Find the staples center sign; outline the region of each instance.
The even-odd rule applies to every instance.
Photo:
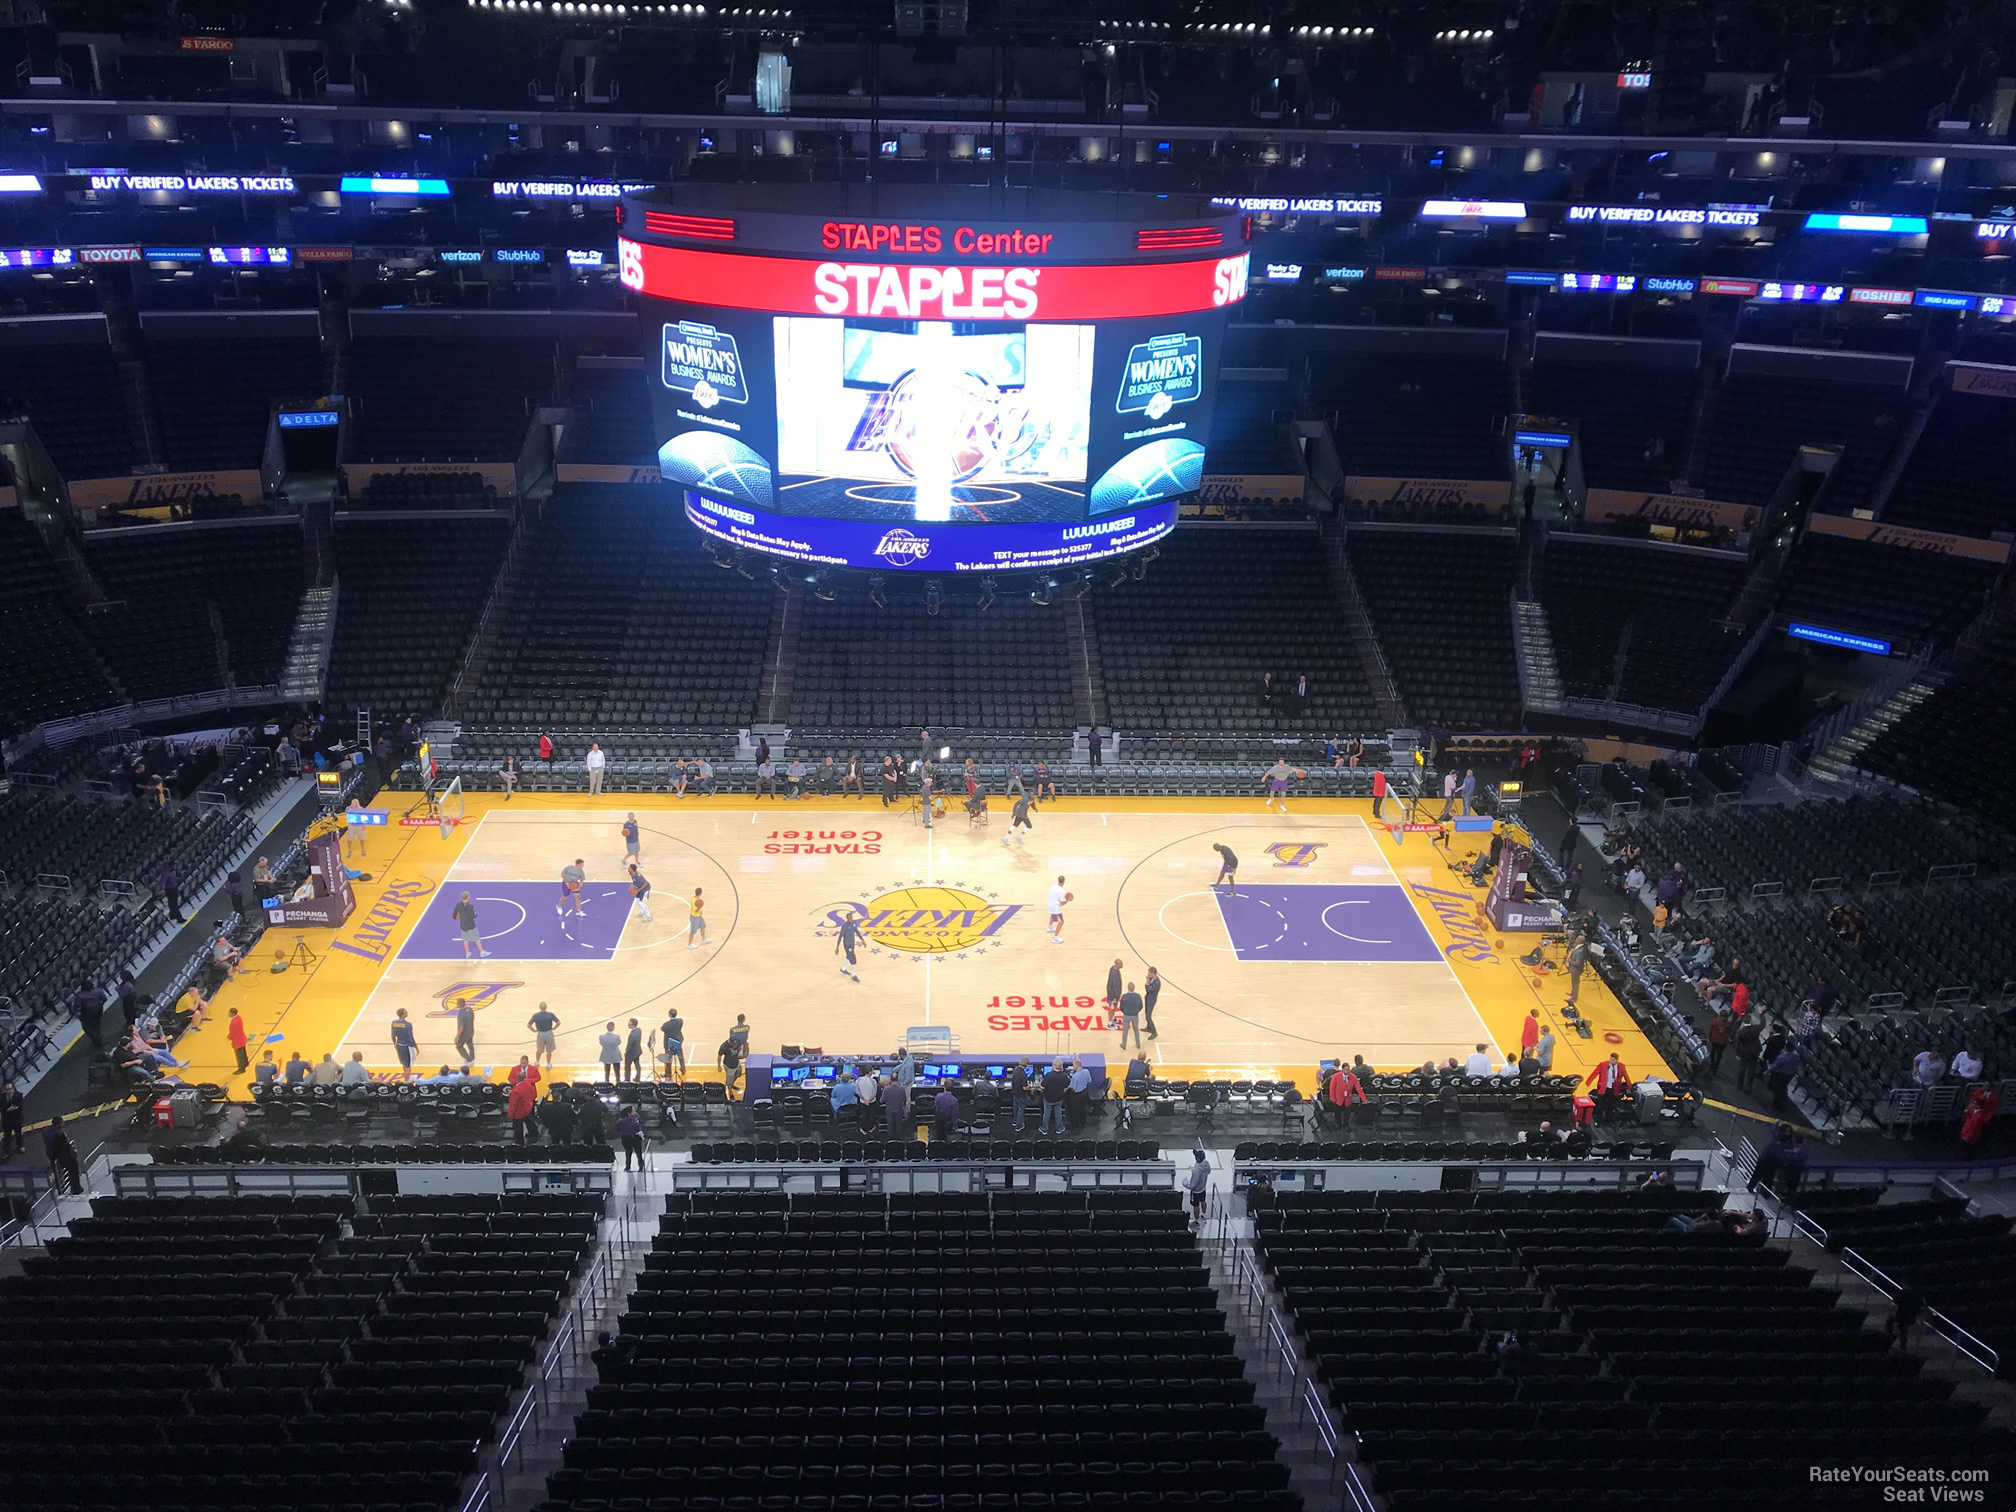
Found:
[[[753,256],[637,243],[626,238],[618,241],[621,282],[642,294],[696,304],[796,314],[913,320],[1083,321],[1178,314],[1221,308],[1245,298],[1249,256],[1123,264],[1028,266],[945,266]]]

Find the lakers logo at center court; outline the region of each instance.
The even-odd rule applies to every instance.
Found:
[[[1000,903],[964,887],[920,884],[830,906],[819,919],[815,932],[830,939],[849,915],[854,919],[864,940],[886,949],[916,956],[961,952],[989,945],[1025,905]]]
[[[428,1016],[451,1017],[465,1004],[473,1010],[481,1010],[495,1005],[505,991],[523,986],[523,981],[502,982],[457,982],[432,994],[443,1006]]]
[[[1265,852],[1274,857],[1278,868],[1309,868],[1316,857],[1316,852],[1325,847],[1325,842],[1275,842],[1264,847]]]

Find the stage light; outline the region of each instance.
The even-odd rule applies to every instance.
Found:
[[[1148,559],[1155,553],[1151,552],[1137,556],[1132,560],[1131,575],[1135,582],[1144,581],[1147,574]]]
[[[1030,596],[1033,602],[1040,606],[1048,606],[1052,601],[1051,597],[1054,583],[1046,582],[1030,592]]]
[[[831,580],[830,573],[820,572],[810,575],[809,581],[815,598],[822,602],[833,602],[837,597],[837,591]]]
[[[948,760],[951,756],[951,750],[948,744],[941,747],[938,754],[939,760]]]
[[[1082,599],[1088,596],[1092,587],[1092,581],[1089,573],[1080,572],[1072,588],[1072,596],[1077,599]]]
[[[870,576],[868,597],[871,603],[879,609],[887,609],[887,602],[884,590],[886,586],[886,576],[878,573]]]
[[[938,615],[942,607],[943,598],[942,585],[936,577],[927,580],[925,594],[925,607],[927,615],[934,616]]]
[[[754,581],[754,572],[749,560],[745,555],[738,555],[734,561],[735,570],[741,577]]]
[[[1126,581],[1128,573],[1127,563],[1123,559],[1115,561],[1111,568],[1108,583],[1110,587],[1118,587]]]
[[[978,603],[979,610],[985,612],[994,605],[996,597],[996,580],[992,577],[987,577],[982,580],[981,591]]]

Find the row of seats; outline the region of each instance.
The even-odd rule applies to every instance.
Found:
[[[778,1509],[838,1510],[834,1486],[858,1487],[864,1509],[879,1496],[922,1508],[1084,1504],[1301,1507],[1235,1354],[1175,1193],[863,1194],[702,1193],[673,1197],[616,1337],[596,1352],[600,1379],[548,1486],[547,1512],[591,1512],[616,1487],[680,1509],[738,1490]],[[1010,1217],[1022,1227],[1074,1220],[1085,1243],[1059,1253],[1057,1266],[1004,1269],[968,1238]],[[682,1320],[709,1317],[730,1284],[756,1315],[790,1332],[694,1335]],[[1097,1322],[1081,1323],[1085,1298],[1119,1296]],[[975,1354],[1006,1339],[1030,1350],[1029,1358]],[[735,1248],[741,1225],[756,1244]]]

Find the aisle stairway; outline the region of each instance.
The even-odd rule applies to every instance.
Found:
[[[337,604],[337,584],[333,574],[327,587],[309,587],[303,594],[291,634],[281,677],[281,697],[291,703],[319,702],[323,695],[335,631]]]

